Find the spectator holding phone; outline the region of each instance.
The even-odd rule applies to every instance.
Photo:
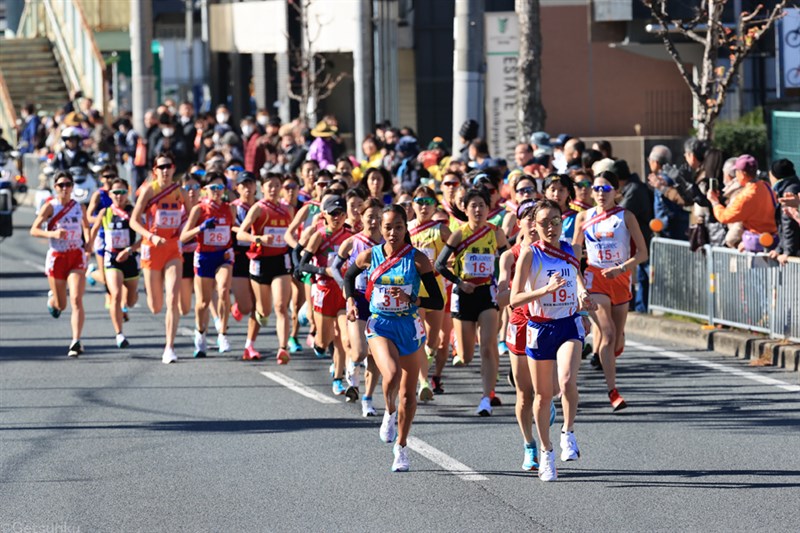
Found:
[[[778,226],[780,238],[777,249],[770,251],[770,257],[779,261],[783,266],[790,256],[796,257],[800,256],[800,223],[792,216],[788,208],[784,207],[785,202],[780,202],[782,198],[796,199],[800,191],[800,180],[796,174],[794,165],[789,159],[780,159],[773,162],[769,174],[770,182],[781,205],[776,214],[776,222]]]

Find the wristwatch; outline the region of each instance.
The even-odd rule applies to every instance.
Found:
[[[262,244],[261,238],[262,237],[259,236],[255,237],[255,242],[257,246],[261,246]]]

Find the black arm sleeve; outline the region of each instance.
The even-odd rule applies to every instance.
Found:
[[[345,274],[344,279],[344,288],[345,298],[349,298],[354,296],[356,292],[355,285],[355,279],[366,269],[360,268],[354,261],[348,269]]]
[[[421,280],[428,294],[428,297],[420,297],[420,307],[435,311],[442,310],[444,306],[444,299],[439,286],[435,278],[435,275],[432,271],[421,275]]]
[[[498,257],[508,250],[508,245],[500,247],[499,246],[497,253]]]
[[[332,266],[333,274],[333,278],[339,286],[344,286],[344,279],[341,273],[341,268],[348,259],[342,257],[337,254]]]
[[[303,246],[299,245],[292,249],[291,253],[291,257],[294,265],[296,269],[298,269],[301,261],[301,255],[303,250]]]
[[[437,258],[434,265],[437,272],[450,282],[457,284],[461,281],[454,273],[449,270],[447,263],[450,257],[455,251],[455,249],[446,244],[440,254]]]
[[[311,264],[310,262],[314,254],[304,250],[302,254],[299,266],[299,271],[319,275],[325,275],[325,269]]]

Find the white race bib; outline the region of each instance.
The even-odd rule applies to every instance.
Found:
[[[433,264],[436,258],[435,248],[419,248],[419,251],[423,253],[430,261]]]
[[[112,230],[106,230],[107,240],[110,236],[111,248],[115,250],[121,250],[130,246],[130,233],[128,229],[116,229]]]
[[[231,226],[216,226],[216,228],[203,230],[203,244],[208,246],[223,247],[227,246],[230,242],[231,230]]]
[[[537,349],[538,345],[538,341],[539,329],[531,327],[527,327],[526,338],[526,346],[533,350]]]
[[[284,239],[286,229],[278,227],[264,227],[263,232],[263,236],[272,236],[271,242],[265,242],[264,246],[272,248],[282,248],[286,246],[286,243]]]
[[[253,259],[251,259],[249,265],[249,274],[256,277],[260,276],[261,272],[261,262],[257,260]]]
[[[488,277],[494,275],[495,255],[493,254],[481,254],[469,253],[465,255],[464,263],[465,267],[465,274],[469,277],[475,278]]]
[[[180,227],[181,217],[181,210],[175,210],[157,209],[155,216],[155,225],[157,228],[172,229],[176,229]]]
[[[392,288],[399,287],[405,294],[411,294],[412,289],[411,285],[380,285],[374,287],[373,303],[379,311],[390,313],[406,312],[409,308],[409,304],[405,301],[401,301],[397,298],[391,296],[389,292]]]

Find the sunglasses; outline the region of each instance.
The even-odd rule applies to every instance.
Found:
[[[117,175],[113,174],[105,174],[100,176],[102,177],[100,178],[107,179],[113,179],[118,177]]]
[[[442,182],[442,186],[448,186],[448,187],[452,186],[454,187],[460,185],[460,182],[456,181],[449,181],[445,182]]]
[[[533,187],[522,187],[514,191],[518,194],[522,194],[525,195],[530,194],[534,194],[537,190]]]
[[[412,201],[418,205],[426,205],[431,206],[436,205],[436,199],[429,197],[418,197]]]
[[[283,185],[283,188],[287,190],[294,190],[298,188],[298,185],[293,183],[289,184],[287,184]]]
[[[562,223],[562,219],[559,217],[554,217],[551,219],[546,219],[542,221],[536,221],[537,224],[544,228],[560,226]]]
[[[591,187],[594,192],[599,192],[608,193],[614,190],[614,188],[610,185],[596,185]]]
[[[245,169],[241,166],[230,166],[225,170],[229,171],[240,172],[244,170]]]
[[[205,189],[216,192],[225,190],[225,186],[221,184],[211,184],[205,186]]]
[[[584,181],[580,181],[575,183],[575,187],[576,186],[580,188],[586,188],[591,186],[591,181],[586,180]]]
[[[410,201],[405,201],[403,202],[398,202],[396,205],[402,206],[403,208],[407,209],[411,206],[412,202]]]
[[[156,165],[155,168],[163,171],[166,170],[173,168],[175,166],[172,164],[165,164],[161,165]]]
[[[329,181],[319,181],[314,184],[318,187],[322,187],[323,188],[329,186],[331,182]]]
[[[182,186],[183,191],[195,191],[200,189],[200,185],[198,184],[187,184]]]
[[[191,173],[191,175],[197,177],[201,177],[205,176],[206,172],[206,170],[202,169],[197,169]]]
[[[111,193],[118,196],[121,195],[123,195],[128,193],[127,189],[119,189],[115,190],[112,190]]]
[[[73,182],[60,182],[55,184],[55,187],[60,189],[69,188],[74,186]]]
[[[328,214],[332,217],[339,217],[345,214],[345,210],[337,209],[332,212],[331,212]]]

